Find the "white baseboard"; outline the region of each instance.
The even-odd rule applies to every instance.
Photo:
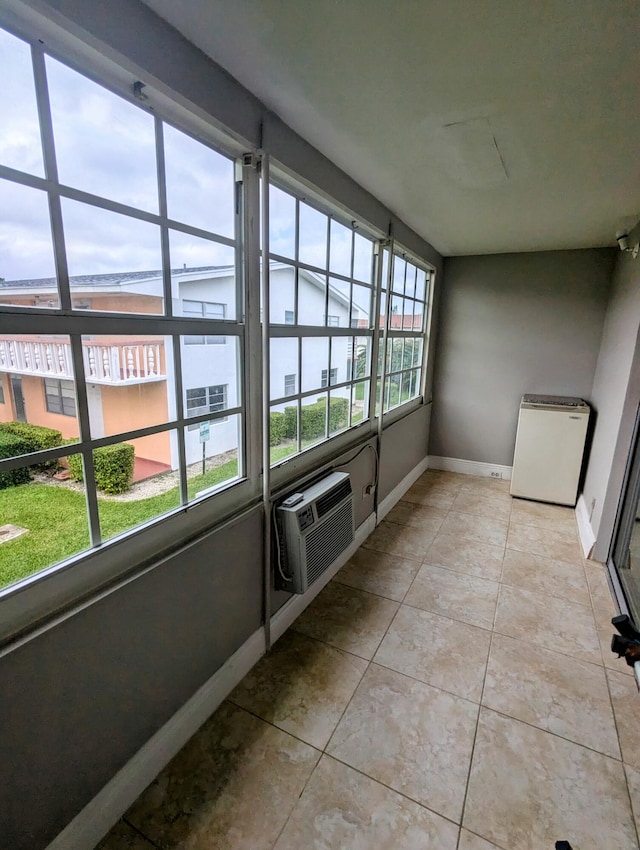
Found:
[[[580,494],[576,504],[575,511],[578,527],[580,541],[585,559],[589,558],[591,554],[596,541],[596,537],[591,524],[587,507],[583,494]]]
[[[304,594],[292,596],[271,618],[271,636],[272,642],[277,641],[307,607],[310,603],[353,555],[375,529],[375,515],[371,514],[356,530],[353,542],[331,566],[314,583]]]
[[[425,457],[417,466],[413,468],[409,474],[386,496],[378,506],[377,519],[377,523],[381,522],[382,520],[415,482],[427,469],[429,465],[429,458]]]
[[[47,850],[92,850],[165,766],[181,749],[265,653],[265,633],[260,628],[227,661],[172,717],[129,761],[48,846]]]
[[[510,466],[486,463],[454,458],[434,456],[428,456],[429,468],[437,470],[448,471],[477,476],[482,476],[506,480],[510,480],[512,476],[512,467]]]

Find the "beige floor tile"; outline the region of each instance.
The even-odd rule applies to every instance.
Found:
[[[472,748],[478,708],[468,701],[372,663],[360,684],[328,747],[329,753],[373,778],[455,821],[460,820]]]
[[[489,649],[490,635],[488,631],[405,605],[400,608],[374,658],[374,662],[476,702],[479,702]]]
[[[497,496],[487,489],[462,487],[457,496],[452,506],[452,510],[462,513],[504,520],[509,520],[511,509],[511,503],[508,497]]]
[[[607,675],[622,754],[623,761],[635,767],[640,769],[640,697],[633,676],[628,676],[618,672],[608,671]]]
[[[497,582],[484,579],[428,564],[423,564],[404,600],[406,604],[490,630],[493,624],[499,587]]]
[[[589,606],[590,596],[583,566],[579,564],[553,560],[537,555],[508,548],[505,553],[502,577],[503,584],[521,587],[529,590],[563,598]]]
[[[506,545],[508,549],[530,552],[547,558],[581,564],[583,563],[582,552],[577,539],[569,541],[565,533],[535,526],[516,523],[511,519]]]
[[[461,513],[451,510],[440,527],[441,533],[499,546],[504,546],[506,541],[508,525],[507,520],[498,519]]]
[[[231,701],[319,749],[324,749],[368,665],[366,660],[290,630],[277,642],[268,656],[262,658],[229,697]]]
[[[293,627],[296,631],[367,659],[372,658],[399,606],[396,602],[334,582],[330,582],[295,622]]]
[[[501,576],[504,548],[444,534],[438,534],[427,553],[424,562],[498,582]]]
[[[599,565],[590,564],[586,563],[584,568],[594,607],[599,607],[605,610],[614,607],[614,600],[609,586],[604,567]]]
[[[353,587],[397,601],[402,601],[420,567],[420,561],[407,559],[394,555],[390,555],[361,547],[341,569],[335,577],[335,581]]]
[[[431,850],[456,850],[458,830],[456,825],[326,755],[321,759],[290,818],[274,850],[368,850],[417,850],[422,847]]]
[[[640,834],[640,770],[629,765],[625,765],[625,770],[631,803],[639,836]]]
[[[560,534],[564,532],[568,535],[571,543],[577,536],[577,524],[574,508],[518,499],[513,499],[511,518],[512,522],[527,525],[531,525],[556,531]]]
[[[604,664],[607,668],[628,676],[633,676],[633,669],[627,666],[624,658],[618,658],[615,654],[611,652],[611,641],[612,635],[617,632],[611,624],[611,618],[618,613],[612,602],[611,606],[606,610],[594,605],[593,611],[602,657]]]
[[[505,479],[498,479],[487,476],[483,476],[463,475],[461,487],[468,490],[471,489],[488,492],[495,496],[503,496],[511,500],[509,491],[510,487],[510,481]]]
[[[474,834],[463,828],[460,833],[460,840],[458,850],[501,850],[497,846]]]
[[[449,489],[430,485],[426,485],[416,482],[403,496],[403,500],[418,504],[430,506],[441,509],[448,510],[454,502],[457,491],[457,489]]]
[[[563,599],[535,593],[519,588],[502,585],[498,602],[495,625],[496,632],[521,639],[567,655],[597,664],[602,664],[601,652],[592,611],[586,606]]]
[[[403,525],[419,528],[424,531],[435,536],[436,535],[448,511],[426,505],[422,505],[407,501],[400,500],[386,516],[386,520]]]
[[[465,482],[466,476],[460,474],[442,470],[426,470],[417,481],[421,486],[434,487],[450,490],[452,492],[457,492]]]
[[[616,758],[621,758],[604,668],[521,641],[495,634],[493,638],[482,701],[485,706]]]
[[[363,544],[365,548],[420,561],[424,558],[435,536],[435,531],[424,531],[420,529],[383,520]]]
[[[123,821],[119,821],[97,847],[96,850],[153,850],[154,846],[129,825]]]
[[[515,720],[482,708],[474,752],[464,818],[464,826],[502,848],[513,850],[552,850],[557,839],[569,840],[576,850],[601,850],[620,847],[637,850],[636,836],[621,762]]]
[[[318,751],[235,706],[226,702],[189,742],[142,795],[127,814],[127,819],[159,846],[195,850],[237,850],[244,847],[253,850],[270,850],[298,799],[320,755]]]

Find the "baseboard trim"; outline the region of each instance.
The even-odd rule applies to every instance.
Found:
[[[580,541],[585,559],[590,557],[596,542],[596,538],[590,521],[588,509],[584,498],[584,494],[580,494],[576,504],[575,511],[578,527]]]
[[[429,456],[428,460],[430,469],[455,472],[464,474],[510,480],[512,476],[512,467],[510,466],[487,463],[455,458],[435,456]]]
[[[371,514],[356,530],[353,542],[341,555],[304,594],[292,596],[271,618],[271,636],[272,642],[277,641],[318,594],[353,555],[375,529],[375,514]]]
[[[226,662],[123,767],[48,846],[47,850],[92,850],[166,765],[196,732],[265,653],[265,638],[262,627],[252,635]]]
[[[381,522],[382,520],[415,482],[429,467],[429,458],[426,457],[412,469],[401,481],[382,501],[378,506],[377,519],[377,523]]]

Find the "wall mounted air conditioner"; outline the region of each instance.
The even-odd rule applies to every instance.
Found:
[[[291,495],[276,507],[276,516],[280,553],[280,564],[282,571],[290,578],[290,582],[278,583],[279,587],[301,595],[327,570],[354,540],[353,498],[350,477],[347,473],[333,472],[322,480]]]

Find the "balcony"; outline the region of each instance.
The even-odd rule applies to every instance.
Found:
[[[121,386],[166,380],[166,372],[163,339],[140,341],[132,340],[113,342],[83,341],[83,355],[86,383]],[[0,372],[74,380],[71,346],[68,340],[12,337],[0,339]]]

